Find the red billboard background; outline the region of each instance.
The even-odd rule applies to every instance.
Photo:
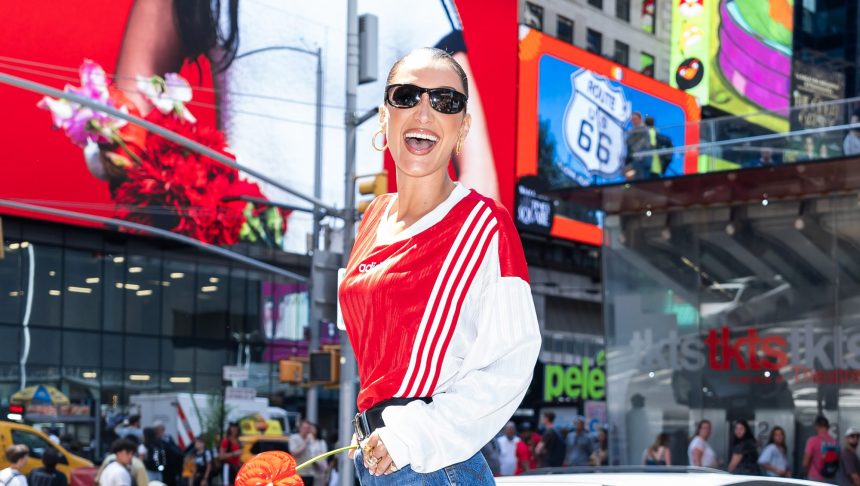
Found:
[[[0,33],[0,71],[60,89],[67,84],[79,85],[78,68],[85,57],[101,65],[109,74],[114,71],[132,0],[118,0],[110,2],[99,2],[96,12],[75,2],[52,2],[48,5],[37,2],[0,2],[0,18],[15,20],[6,22]],[[0,198],[17,200],[110,217],[115,211],[107,183],[92,176],[86,167],[81,149],[71,143],[61,131],[52,128],[49,113],[36,107],[42,95],[0,83],[0,102],[6,115],[0,123],[2,136],[2,174],[0,178]],[[211,105],[214,101],[210,71],[205,59],[201,59],[201,69],[186,65],[180,73],[195,87],[195,102]],[[209,125],[215,125],[215,111],[201,106],[192,106],[199,122]],[[1,209],[6,214],[23,214],[11,210]]]

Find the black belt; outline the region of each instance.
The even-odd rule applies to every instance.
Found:
[[[387,407],[392,406],[402,406],[414,401],[419,400],[428,403],[432,403],[432,397],[420,397],[416,398],[394,398],[381,402],[366,410],[355,415],[353,422],[355,433],[359,442],[370,436],[377,428],[384,427],[385,425],[382,415],[383,410]]]

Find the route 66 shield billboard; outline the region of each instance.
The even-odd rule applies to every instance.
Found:
[[[568,148],[584,170],[576,171],[564,164],[563,170],[567,170],[574,179],[582,181],[580,185],[589,185],[590,174],[595,174],[610,177],[621,170],[624,145],[624,126],[631,117],[631,106],[623,91],[606,78],[586,69],[579,69],[571,75],[572,93],[563,119],[564,139]]]
[[[516,160],[516,177],[519,182],[528,181],[529,188],[563,199],[565,190],[606,184],[625,183],[632,164],[627,154],[634,113],[655,118],[656,131],[668,138],[674,147],[691,146],[699,142],[700,109],[693,96],[628,68],[527,27],[521,27],[519,50],[519,82]],[[550,235],[594,245],[602,244],[600,213],[572,204],[556,204]],[[695,148],[674,154],[657,177],[681,176],[698,172],[698,154]]]

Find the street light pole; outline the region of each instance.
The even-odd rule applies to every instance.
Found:
[[[356,0],[347,0],[347,44],[345,132],[345,204],[343,214],[343,267],[346,267],[353,246],[355,213],[355,189],[354,185],[356,150],[356,122],[355,118],[357,99],[359,48],[357,5]],[[346,333],[341,331],[341,352],[342,350],[340,381],[339,408],[339,443],[346,446],[351,442],[353,433],[352,420],[355,413],[356,381],[356,363],[354,353]],[[339,458],[339,469],[342,486],[352,486],[354,482],[354,468],[347,454],[341,454]]]
[[[313,351],[318,349],[320,345],[320,327],[321,317],[319,311],[319,307],[315,302],[316,289],[314,289],[315,281],[314,277],[317,273],[318,254],[320,231],[320,206],[314,205],[312,239],[310,250],[312,254],[311,263],[311,277],[309,281],[308,292],[310,337],[309,350]],[[316,50],[317,59],[316,80],[316,126],[315,149],[314,184],[314,197],[319,201],[322,195],[322,128],[323,84],[322,57],[321,47]],[[306,402],[306,414],[308,419],[313,422],[319,422],[318,404],[319,400],[319,385],[312,385],[307,389]]]

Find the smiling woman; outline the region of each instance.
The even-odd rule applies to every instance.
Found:
[[[379,122],[395,164],[398,193],[379,196],[366,211],[339,293],[345,323],[358,363],[361,387],[356,420],[356,439],[362,446],[354,460],[361,484],[494,484],[491,472],[479,451],[509,419],[525,394],[541,343],[522,247],[508,212],[495,201],[450,180],[448,162],[460,149],[472,123],[467,111],[468,81],[462,67],[444,51],[426,48],[414,51],[395,63],[388,77]]]

